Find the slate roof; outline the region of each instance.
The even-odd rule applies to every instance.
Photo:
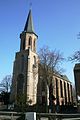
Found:
[[[35,33],[34,30],[33,24],[32,15],[31,9],[30,9],[27,19],[24,29],[25,32]]]
[[[70,82],[67,76],[66,75],[62,75],[62,78],[65,80]]]
[[[66,81],[71,83],[71,82],[66,75],[59,74],[58,72],[54,72],[54,76],[55,74],[56,76],[62,78],[60,79],[66,80]]]

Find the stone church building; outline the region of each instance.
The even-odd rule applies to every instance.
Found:
[[[35,33],[33,25],[32,14],[31,10],[30,10],[28,15],[26,23],[23,31],[20,35],[20,51],[18,52],[16,52],[14,64],[13,69],[13,77],[12,81],[11,96],[11,102],[15,102],[13,103],[17,104],[18,100],[17,98],[19,97],[19,99],[23,95],[25,95],[25,101],[27,104],[27,101],[31,100],[31,104],[29,105],[34,105],[38,102],[37,101],[41,104],[43,104],[44,100],[42,99],[46,97],[46,101],[48,106],[49,104],[49,87],[47,88],[47,92],[44,92],[46,91],[42,89],[43,83],[43,81],[42,80],[38,78],[38,56],[36,50],[36,44],[38,37],[39,36]],[[53,88],[53,94],[55,98],[55,104],[59,103],[60,105],[64,104],[65,105],[69,103],[72,103],[72,85],[70,81],[68,80],[67,76],[54,73],[53,76],[52,84]]]

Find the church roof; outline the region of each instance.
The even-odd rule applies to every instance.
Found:
[[[60,79],[66,80],[66,81],[71,83],[71,82],[66,75],[63,75],[57,72],[54,72],[54,76],[55,74],[56,76],[62,78]]]
[[[30,9],[27,19],[24,29],[25,32],[35,33],[34,30],[33,24],[32,15],[31,9]]]
[[[70,82],[67,76],[66,75],[62,75],[62,78],[65,80]]]

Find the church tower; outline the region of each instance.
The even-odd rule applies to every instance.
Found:
[[[36,104],[37,98],[37,91],[38,75],[38,55],[36,53],[36,42],[38,37],[35,32],[34,29],[33,25],[32,14],[31,10],[30,10],[28,15],[26,23],[23,31],[20,35],[20,51],[16,53],[14,64],[13,71],[12,90],[11,88],[11,101],[15,103],[16,104],[20,98],[21,96],[25,96],[25,102],[31,101],[30,105],[31,104],[32,105]]]

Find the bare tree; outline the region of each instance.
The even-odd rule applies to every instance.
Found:
[[[11,85],[12,81],[12,79],[11,75],[6,75],[1,82],[2,88],[3,86],[3,91],[8,92],[10,92]]]
[[[39,84],[38,88],[41,88],[37,90],[41,93],[39,94],[42,95],[42,101],[41,101],[44,106],[45,110],[43,110],[47,112],[48,110],[48,104],[49,106],[51,102],[54,107],[54,102],[53,102],[55,98],[53,94],[53,89],[54,85],[52,83],[53,75],[55,72],[59,74],[61,71],[60,72],[61,68],[60,65],[64,59],[61,53],[59,52],[61,51],[52,50],[48,49],[50,48],[46,46],[42,48],[39,50],[39,61],[40,59],[39,63],[39,67],[38,65],[39,71],[38,69],[39,75],[39,77],[38,86]],[[52,109],[54,108],[53,106],[51,111],[55,111]]]
[[[68,58],[69,61],[76,62],[80,62],[80,50],[76,51],[75,53],[69,57]]]
[[[64,59],[61,53],[60,52],[60,51],[53,50],[55,51],[53,51],[49,49],[50,48],[46,46],[42,48],[39,50],[39,57],[40,61],[39,66],[39,75],[43,77],[43,79],[47,81],[48,84],[52,78],[54,72],[56,72],[60,73],[61,72],[61,68],[60,65]]]

